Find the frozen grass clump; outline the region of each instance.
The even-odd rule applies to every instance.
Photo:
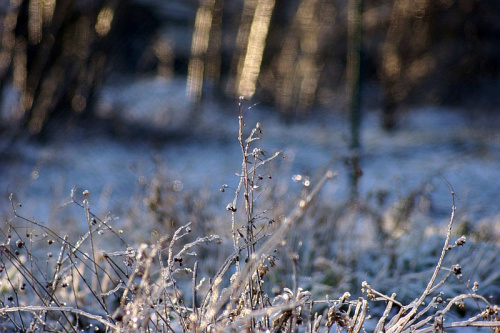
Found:
[[[112,215],[100,217],[93,213],[88,200],[90,192],[73,190],[70,203],[81,209],[87,231],[77,236],[53,229],[44,223],[22,216],[15,198],[11,194],[12,215],[1,229],[4,237],[0,259],[0,326],[7,331],[40,332],[104,331],[109,332],[297,332],[362,331],[385,332],[441,332],[452,328],[475,327],[498,331],[500,324],[495,297],[499,296],[498,243],[481,241],[478,237],[470,245],[466,234],[454,234],[455,194],[451,185],[452,210],[443,239],[427,231],[434,227],[417,214],[406,211],[391,212],[391,222],[383,212],[378,212],[359,201],[335,207],[327,200],[318,195],[324,184],[336,175],[330,170],[316,179],[311,179],[297,203],[283,203],[268,166],[283,154],[279,151],[271,154],[256,144],[265,133],[260,122],[247,131],[242,97],[238,109],[238,141],[242,159],[236,187],[222,185],[220,191],[231,196],[218,213],[208,209],[213,199],[202,192],[182,194],[161,174],[149,187],[145,201],[148,211],[144,216],[132,211],[129,223],[120,226]],[[146,244],[140,240],[135,230],[152,235]]]

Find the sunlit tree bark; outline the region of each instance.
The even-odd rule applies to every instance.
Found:
[[[380,74],[383,87],[384,102],[383,127],[391,130],[396,124],[396,109],[398,105],[408,94],[414,84],[427,75],[434,67],[434,61],[431,57],[424,54],[429,41],[429,14],[430,4],[429,0],[395,0],[392,10],[390,24],[382,49],[382,59],[380,69]]]
[[[245,51],[240,58],[237,75],[237,94],[243,96],[250,98],[255,92],[257,82],[261,69],[263,53],[266,46],[266,40],[275,3],[275,0],[258,0],[256,6],[248,36],[248,40]]]
[[[212,86],[213,92],[217,92],[219,89],[221,71],[222,35],[223,9],[223,0],[215,0],[212,23],[209,38],[209,43],[207,53],[207,59],[206,78]]]
[[[230,70],[226,87],[226,95],[234,97],[238,95],[237,88],[237,77],[243,65],[245,52],[247,48],[250,30],[257,3],[257,0],[245,0],[243,3],[243,8],[240,15],[239,23],[237,27],[237,32],[234,47],[232,51]]]
[[[319,60],[322,49],[321,39],[325,39],[327,30],[333,25],[335,18],[324,13],[330,13],[327,7],[332,5],[322,0],[303,0],[300,4],[287,32],[277,62],[277,77],[278,83],[275,91],[276,101],[281,110],[285,112],[292,110],[301,112],[310,108],[315,100],[322,68],[324,64]]]
[[[187,81],[187,92],[189,99],[193,102],[199,102],[202,93],[203,83],[206,68],[206,57],[209,46],[210,38],[210,33],[212,25],[215,4],[215,0],[201,0],[197,12],[196,16],[193,36],[191,46],[191,57],[189,63]]]

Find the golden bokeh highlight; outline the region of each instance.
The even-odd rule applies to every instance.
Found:
[[[97,21],[95,25],[95,30],[100,37],[102,37],[108,34],[114,17],[114,10],[110,7],[104,7],[104,9],[103,7],[98,15],[97,20]]]

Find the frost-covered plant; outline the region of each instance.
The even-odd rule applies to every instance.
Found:
[[[234,198],[226,206],[221,219],[231,226],[229,240],[214,234],[202,234],[195,223],[186,221],[175,211],[161,210],[162,200],[156,200],[152,209],[160,223],[166,216],[175,215],[175,223],[149,244],[129,245],[122,236],[128,231],[115,228],[115,218],[109,215],[101,219],[93,213],[88,200],[89,192],[84,190],[82,199],[77,199],[76,190],[72,191],[71,202],[83,210],[88,231],[77,237],[57,232],[41,222],[23,217],[18,211],[16,202],[11,195],[13,216],[2,230],[5,240],[0,246],[0,311],[1,325],[5,330],[74,332],[85,330],[116,332],[221,332],[242,331],[305,332],[336,331],[359,332],[367,330],[378,332],[439,332],[452,327],[482,327],[499,330],[500,324],[497,306],[490,300],[478,294],[479,283],[462,282],[462,268],[456,261],[448,267],[444,267],[444,259],[454,248],[466,246],[466,236],[460,236],[452,243],[452,229],[455,217],[454,192],[450,185],[453,201],[447,235],[438,258],[433,258],[433,270],[429,277],[422,275],[423,287],[415,292],[419,296],[407,305],[394,294],[377,290],[377,283],[364,282],[353,287],[362,289],[362,297],[352,300],[346,284],[334,292],[341,296],[335,299],[319,296],[312,290],[318,280],[313,274],[326,275],[323,266],[335,271],[332,259],[317,256],[309,267],[313,272],[307,286],[300,277],[299,254],[290,254],[293,286],[287,285],[289,270],[277,267],[277,250],[284,249],[290,235],[308,242],[310,253],[319,252],[314,246],[315,236],[329,228],[336,233],[338,225],[328,226],[321,216],[333,212],[316,204],[303,226],[298,225],[326,182],[334,176],[333,171],[327,171],[308,194],[304,195],[287,215],[276,221],[260,205],[263,183],[271,180],[267,173],[261,172],[266,164],[279,156],[281,152],[270,154],[255,145],[263,134],[262,125],[258,122],[245,137],[243,98],[239,99],[238,112],[238,139],[242,160],[238,186],[234,189],[224,184],[220,190],[225,193],[234,192]],[[205,260],[207,256],[198,256],[206,245],[230,242],[232,251],[218,268],[207,267],[212,261]],[[459,280],[465,290],[447,299],[442,289],[453,275]],[[340,281],[351,279],[348,275],[356,274],[356,263],[344,260],[341,267],[346,269],[331,278]],[[467,319],[448,323],[453,308],[469,309]],[[272,293],[266,285],[271,276],[283,282],[282,288]],[[376,266],[383,262],[374,260],[372,268],[387,272]],[[322,241],[326,244],[328,236],[323,235]],[[350,240],[356,246],[362,243]]]

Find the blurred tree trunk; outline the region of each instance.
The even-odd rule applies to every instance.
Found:
[[[356,198],[358,191],[358,181],[362,174],[358,151],[360,147],[361,104],[361,67],[362,45],[362,16],[363,4],[362,0],[349,0],[348,5],[347,36],[347,56],[346,71],[348,107],[348,111],[350,115],[350,128],[351,136],[350,140],[351,158],[350,164],[351,168],[351,198]]]
[[[382,54],[381,77],[383,88],[383,113],[382,124],[385,129],[389,130],[394,128],[396,123],[395,116],[395,110],[397,101],[403,97],[404,92],[401,86],[398,87],[398,81],[401,77],[402,65],[402,56],[400,49],[403,39],[408,32],[408,28],[407,24],[409,20],[411,0],[394,0],[389,27],[382,49]]]
[[[362,45],[362,0],[349,0],[348,5],[347,50],[347,56],[346,75],[347,83],[348,111],[350,115],[350,129],[351,135],[350,148],[355,149],[359,148],[360,144],[361,105],[361,67]]]
[[[3,84],[11,79],[15,91],[19,96],[18,103],[12,107],[10,121],[18,126],[27,126],[31,134],[39,134],[53,113],[63,113],[61,106],[66,103],[73,111],[80,113],[85,110],[96,82],[103,73],[104,63],[102,55],[93,52],[96,43],[104,38],[110,30],[113,18],[113,1],[102,2],[101,7],[89,6],[76,7],[73,1],[54,1],[46,3],[40,0],[23,0],[18,7],[16,1],[12,1],[5,17],[2,33],[2,46],[0,70],[0,77]]]
[[[187,94],[191,102],[198,104],[201,100],[204,78],[207,73],[207,54],[209,49],[209,45],[214,42],[210,38],[214,18],[215,4],[216,4],[215,0],[200,0],[200,2],[196,15],[194,30],[191,45],[191,55],[188,66],[187,87]],[[213,45],[211,49],[212,51],[217,49],[217,45]]]
[[[154,33],[155,21],[147,10],[136,10],[143,8],[129,0],[105,0],[94,3],[90,1],[79,2],[62,0],[47,1],[37,0],[12,1],[5,7],[7,11],[2,22],[1,34],[0,69],[1,88],[4,89],[10,82],[16,96],[16,103],[11,108],[7,122],[17,131],[26,127],[32,135],[41,135],[50,119],[72,116],[90,115],[94,98],[95,92],[108,73],[109,59],[113,59],[113,66],[124,59],[131,59],[138,55],[131,52],[122,52],[124,45],[137,44],[128,41],[130,30],[141,30],[139,20],[150,28],[149,33]],[[134,17],[130,18],[130,13],[134,13]],[[122,41],[126,37],[128,44]],[[144,51],[141,43],[140,52]]]
[[[240,18],[234,48],[232,52],[232,57],[228,82],[226,89],[226,94],[234,97],[238,97],[238,91],[237,87],[238,83],[238,73],[240,72],[244,62],[246,49],[247,49],[249,40],[250,30],[257,4],[257,0],[243,0],[243,7]]]
[[[213,14],[212,25],[209,37],[209,44],[207,52],[207,66],[206,77],[210,85],[212,93],[220,92],[220,77],[221,73],[222,51],[222,33],[223,11],[223,0],[215,0]]]
[[[380,75],[383,87],[384,109],[382,122],[385,129],[390,130],[396,126],[397,119],[396,110],[399,104],[408,94],[414,85],[423,77],[428,74],[432,67],[432,59],[424,55],[429,44],[430,0],[394,0],[389,27],[382,48],[382,57],[380,69]]]
[[[319,60],[320,44],[320,40],[324,33],[326,22],[335,18],[323,16],[326,3],[320,0],[302,0],[287,31],[279,55],[277,63],[277,79],[278,83],[275,89],[275,96],[278,107],[284,112],[296,111],[301,112],[311,107],[315,101],[322,65]]]
[[[246,40],[247,44],[243,53],[241,53],[238,65],[236,77],[237,83],[237,95],[251,98],[255,93],[257,85],[257,80],[261,72],[262,60],[266,45],[266,41],[275,4],[275,0],[247,0],[244,2],[256,2],[256,6],[250,5],[244,7],[250,8],[255,7],[252,20]]]
[[[0,105],[3,105],[3,93],[6,88],[6,83],[10,81],[9,79],[11,76],[14,90],[21,91],[25,83],[26,75],[26,38],[17,38],[15,30],[21,14],[21,4],[16,2],[12,2],[5,8],[5,12],[1,13],[0,28]],[[20,115],[12,104],[8,110],[1,110],[3,119],[12,119],[12,123],[18,123]],[[4,129],[0,126],[0,131]]]

